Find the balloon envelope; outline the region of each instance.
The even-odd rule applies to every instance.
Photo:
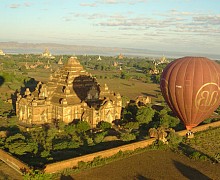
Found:
[[[183,122],[188,130],[190,130],[197,125],[207,118],[212,114],[214,110],[218,108],[220,104],[220,65],[211,60],[207,58],[201,57],[184,57],[174,61],[167,65],[163,72],[161,76],[161,80],[160,85],[162,93],[166,101],[169,106],[173,111]]]

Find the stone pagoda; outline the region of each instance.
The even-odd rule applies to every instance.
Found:
[[[4,51],[0,49],[0,56],[4,56],[6,54],[3,52]]]
[[[45,58],[54,59],[56,57],[52,56],[52,55],[48,49],[44,49],[46,50],[41,54],[41,57]]]
[[[16,109],[16,113],[21,124],[28,125],[50,123],[56,120],[62,121],[66,123],[70,123],[75,120],[87,121],[93,128],[101,121],[106,121],[111,123],[115,120],[121,118],[122,99],[120,95],[110,91],[107,85],[105,83],[104,87],[100,86],[96,79],[83,69],[76,57],[71,57],[67,64],[50,76],[49,82],[45,84],[39,82],[33,92],[30,92],[29,88],[27,88],[24,94],[17,93]]]

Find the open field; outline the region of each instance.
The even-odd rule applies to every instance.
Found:
[[[149,96],[151,97],[153,102],[156,100],[156,93],[157,95],[159,91],[160,92],[159,84],[147,83],[145,83],[139,80],[133,79],[128,79],[130,80],[124,79],[115,78],[111,79],[103,79],[97,78],[97,80],[100,84],[101,85],[107,84],[110,90],[120,94],[129,98],[130,99],[134,99],[138,96]],[[33,72],[29,72],[28,75],[38,81],[42,81],[44,82],[48,81],[50,72],[49,70],[39,70],[41,71]],[[100,76],[100,72],[95,71],[94,73],[90,69],[90,71],[92,74],[93,75],[98,73]],[[106,74],[111,74],[114,72],[103,72],[103,74],[108,73]]]
[[[219,179],[220,173],[220,163],[215,162],[219,162],[220,150],[220,129],[218,126],[217,128],[209,129],[208,130],[195,133],[195,137],[192,139],[188,139],[179,147],[183,147],[188,148],[179,153],[175,153],[169,150],[152,150],[138,154],[132,156],[127,158],[110,163],[102,167],[99,167],[92,169],[71,176],[75,179],[87,179],[88,176],[91,179],[157,179]],[[199,152],[200,158],[190,155],[186,155],[186,153],[193,150],[195,152]],[[212,161],[209,160],[205,161],[204,156],[206,156],[212,160]]]
[[[220,164],[213,164],[209,162],[196,161],[188,158],[186,156],[182,155],[169,151],[155,150],[157,151],[149,151],[139,154],[117,161],[113,162],[102,167],[93,168],[77,174],[71,176],[74,179],[81,180],[91,179],[95,180],[108,179],[120,180],[121,179],[135,179],[139,180],[150,179],[176,179],[180,180],[185,179],[219,179],[220,175]]]
[[[137,80],[133,80],[117,79],[98,79],[98,82],[102,85],[104,85],[106,83],[108,85],[109,89],[115,92],[119,92],[121,95],[129,97],[130,99],[134,99],[138,96],[150,96],[153,100],[157,99],[155,95],[160,91],[159,86],[158,84],[145,83]]]
[[[206,131],[202,132],[196,133],[195,138],[191,139],[189,139],[186,141],[187,145],[188,145],[196,150],[209,157],[216,160],[216,161],[220,163],[220,128],[213,128],[215,129],[210,129]]]

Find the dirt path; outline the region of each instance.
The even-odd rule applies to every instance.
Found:
[[[93,169],[87,170],[78,174],[72,175],[72,177],[63,177],[60,179],[93,180],[121,180],[134,179],[138,180],[153,179],[159,179],[166,180],[174,179],[178,180],[187,179],[197,179],[201,180],[210,179],[220,179],[220,164],[214,164],[207,162],[199,161],[195,161],[188,158],[186,156],[177,154],[170,151],[149,151],[144,153],[132,156],[128,158],[117,161],[106,165],[102,167],[98,167]]]
[[[22,175],[17,172],[13,169],[7,165],[2,161],[0,161],[0,180],[21,180],[23,179]]]

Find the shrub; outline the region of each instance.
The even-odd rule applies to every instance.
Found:
[[[102,141],[104,138],[104,133],[97,133],[94,138],[94,143],[97,144],[101,142],[102,142]]]
[[[50,174],[45,174],[42,172],[38,170],[33,170],[29,172],[25,174],[24,174],[23,178],[25,179],[23,180],[42,180],[51,179],[52,175]]]
[[[122,133],[120,137],[121,140],[124,141],[131,141],[136,139],[136,136],[134,134],[126,133]]]
[[[159,140],[156,140],[156,142],[155,140],[153,144],[149,146],[151,150],[152,149],[158,149],[156,150],[160,149],[163,150],[168,148],[169,147],[165,144],[163,144],[165,143]]]
[[[41,157],[45,158],[43,157],[49,157],[50,156],[50,152],[45,150],[41,152]]]
[[[167,139],[169,143],[171,146],[175,146],[181,143],[183,139],[183,137],[174,132],[170,132],[168,136],[167,135]]]
[[[87,140],[86,141],[88,145],[94,144],[93,143],[93,139],[89,137],[85,139]]]
[[[190,156],[190,158],[195,159],[193,160],[197,160],[200,159],[201,153],[197,151],[194,151]]]
[[[112,124],[108,122],[104,121],[100,121],[102,122],[98,122],[100,123],[96,126],[99,128],[103,130],[106,130],[111,128],[112,126]]]

